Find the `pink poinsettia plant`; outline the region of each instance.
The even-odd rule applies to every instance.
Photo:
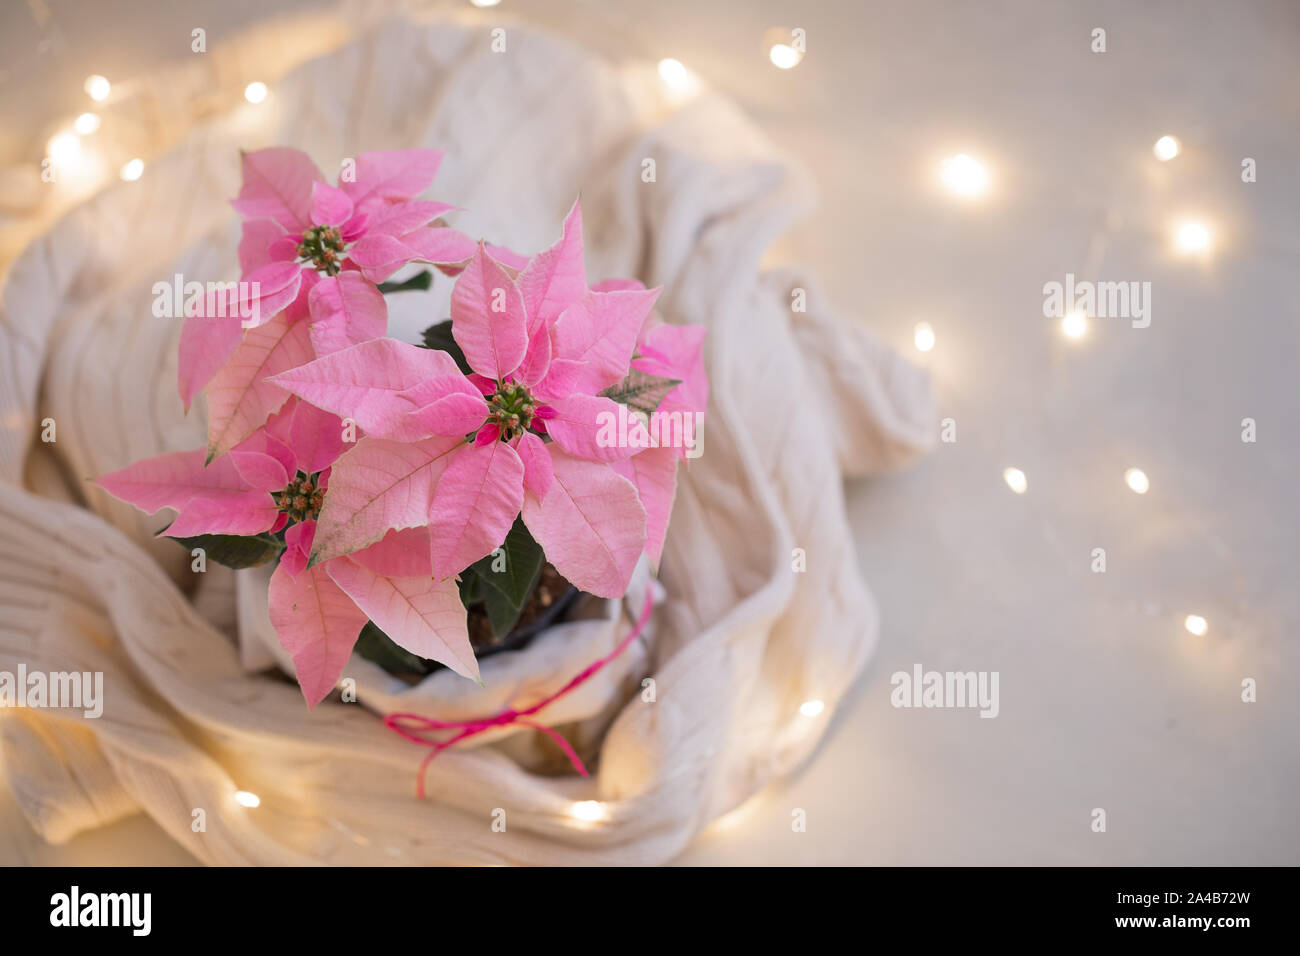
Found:
[[[450,205],[415,198],[432,182],[441,154],[425,150],[364,154],[337,186],[328,185],[309,158],[296,150],[272,149],[243,155],[243,185],[234,204],[244,220],[239,255],[245,284],[256,290],[254,315],[226,315],[206,300],[190,310],[180,337],[179,387],[185,405],[205,391],[209,415],[207,448],[158,456],[98,478],[100,487],[152,514],[167,507],[177,514],[164,533],[234,568],[276,562],[269,584],[269,614],[310,707],[334,688],[359,642],[480,679],[467,610],[480,607],[498,638],[512,630],[545,564],[577,590],[610,599],[622,596],[643,553],[657,567],[674,498],[678,463],[698,448],[708,389],[702,361],[703,328],[667,324],[652,310],[659,293],[633,280],[586,281],[580,207],[576,202],[555,245],[530,258],[471,239],[441,222]],[[430,263],[454,278],[449,319],[426,329],[423,346],[387,338],[385,294],[424,285],[383,281],[411,262]],[[673,427],[652,427],[657,415]]]

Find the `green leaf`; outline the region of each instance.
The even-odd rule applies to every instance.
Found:
[[[202,548],[207,558],[227,567],[238,569],[260,566],[276,558],[283,552],[285,546],[282,541],[270,534],[263,534],[246,536],[223,534],[205,534],[189,537],[172,537],[188,549]]]
[[[656,410],[668,392],[681,383],[679,380],[655,376],[633,368],[623,381],[604,390],[601,394],[627,406],[634,411],[639,411],[649,415]]]
[[[482,580],[471,566],[462,573],[458,585],[462,603],[467,609],[482,600]]]
[[[468,375],[472,373],[472,369],[466,359],[462,350],[455,340],[452,333],[452,321],[447,319],[424,330],[423,335],[423,343],[425,348],[446,351],[456,362],[462,373]]]
[[[541,547],[532,537],[520,518],[516,519],[503,544],[500,556],[494,552],[472,565],[471,570],[482,583],[481,594],[494,634],[499,638],[504,637],[511,631],[538,580],[545,558]]]
[[[368,621],[360,633],[354,650],[364,658],[376,664],[391,673],[410,673],[423,675],[429,673],[431,668],[427,662],[396,644],[373,622]]]
[[[406,280],[399,282],[390,281],[378,283],[378,288],[381,293],[385,294],[404,291],[425,291],[431,287],[432,275],[431,270],[423,270]]]
[[[493,588],[486,588],[484,596],[484,609],[487,614],[494,637],[500,640],[508,635],[521,615],[522,607],[518,607],[510,603],[503,593]]]

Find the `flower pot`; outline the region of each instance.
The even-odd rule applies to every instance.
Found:
[[[526,707],[556,692],[596,660],[612,652],[632,628],[645,603],[647,588],[653,588],[656,604],[662,599],[662,588],[650,575],[648,563],[642,558],[624,598],[615,601],[575,592],[563,612],[511,633],[499,647],[480,656],[481,686],[441,666],[422,676],[392,673],[355,651],[341,680],[350,702],[341,704],[334,695],[320,706],[362,706],[380,716],[402,712],[440,721],[462,721],[488,717],[510,707]],[[653,656],[654,620],[623,654],[534,718],[562,732],[590,769],[607,725],[630,697],[639,692]],[[286,676],[294,675],[292,660],[280,645],[267,615],[267,585],[271,569],[260,567],[236,572],[241,654],[246,670],[260,671],[277,666]],[[492,745],[529,770],[542,773],[573,772],[569,762],[555,742],[523,725],[512,725],[485,732],[462,746]],[[420,755],[413,745],[413,766]]]

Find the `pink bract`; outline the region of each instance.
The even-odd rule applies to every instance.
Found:
[[[557,243],[516,270],[492,257],[481,243],[458,279],[451,298],[452,332],[473,374],[466,376],[422,349],[390,341],[353,346],[272,379],[304,400],[362,423],[369,435],[341,457],[324,509],[312,561],[328,561],[377,540],[390,529],[425,526],[431,531],[433,575],[451,578],[499,546],[519,513],[557,571],[581,589],[607,598],[624,594],[638,555],[644,550],[657,562],[673,494],[676,452],[652,456],[641,466],[610,467],[644,450],[601,440],[602,417],[618,415],[619,405],[600,392],[623,381],[633,367],[638,345],[661,337],[666,347],[637,358],[663,377],[695,375],[700,342],[646,328],[658,292],[629,282],[605,289],[588,289],[583,262],[581,209],[575,203]],[[678,402],[702,406],[698,390]]]
[[[223,399],[209,409],[209,450],[213,456],[226,453],[279,408],[288,393],[263,379],[312,359],[385,334],[387,307],[375,284],[412,261],[427,261],[451,273],[460,270],[477,246],[459,231],[431,224],[453,206],[412,198],[430,185],[442,159],[439,150],[414,150],[365,153],[330,186],[307,155],[295,149],[271,148],[242,155],[243,185],[233,204],[245,220],[239,250],[248,317],[236,316],[209,297],[187,317],[182,329],[178,377],[181,396],[186,408],[203,388]]]

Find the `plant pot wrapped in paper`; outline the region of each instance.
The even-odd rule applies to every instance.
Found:
[[[177,511],[166,532],[196,556],[240,568],[268,565],[266,616],[277,643],[264,642],[314,707],[342,682],[344,703],[362,702],[417,743],[402,721],[421,721],[427,729],[502,733],[520,727],[541,729],[584,776],[587,772],[571,743],[549,725],[566,718],[543,685],[575,674],[599,660],[603,680],[588,691],[606,704],[593,714],[564,686],[570,716],[588,717],[586,750],[613,715],[629,661],[605,670],[650,623],[650,582],[641,575],[646,621],[634,612],[635,635],[620,635],[617,601],[627,596],[636,568],[660,559],[680,462],[699,448],[708,389],[701,358],[702,328],[668,326],[651,310],[658,293],[631,279],[586,283],[580,206],[573,205],[557,243],[532,258],[469,240],[439,219],[449,206],[414,198],[430,185],[442,155],[430,149],[364,153],[335,187],[296,149],[274,148],[243,154],[241,280],[235,290],[221,286],[189,301],[180,341],[179,388],[186,404],[204,389],[209,407],[207,448],[149,458],[97,479],[99,486],[148,512]],[[426,328],[420,347],[388,338],[385,292],[398,293],[425,283],[385,281],[413,261],[429,262],[455,278],[448,320]],[[494,700],[511,718],[460,728],[484,708]],[[477,656],[508,651],[486,683]],[[539,700],[522,714],[505,705],[528,694]],[[255,614],[243,623],[265,636]]]

